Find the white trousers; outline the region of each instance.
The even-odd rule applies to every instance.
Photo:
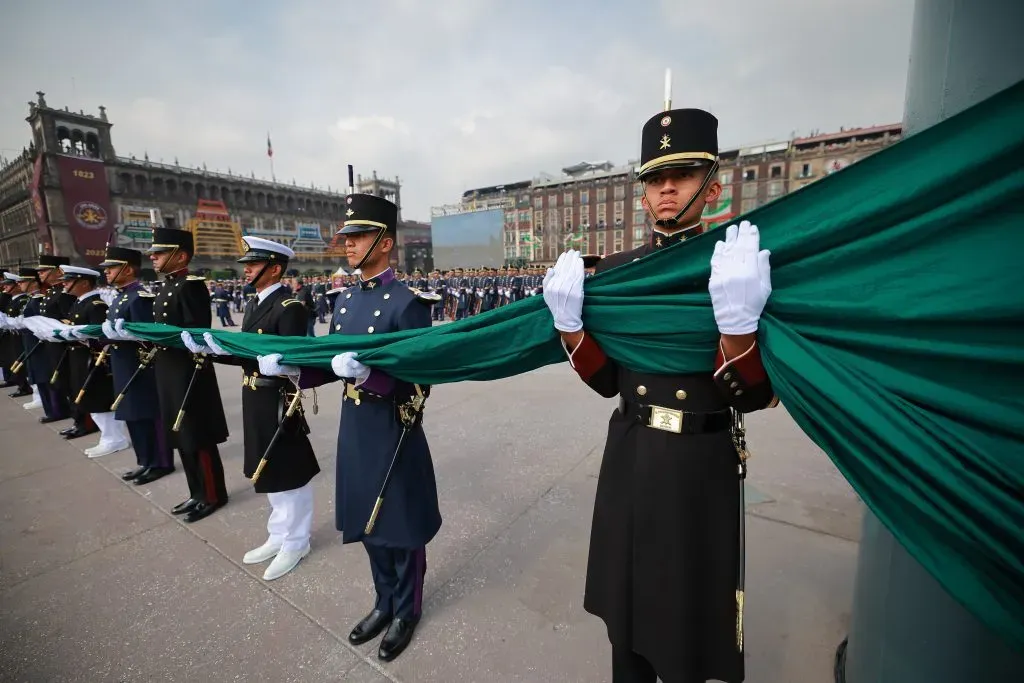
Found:
[[[313,495],[312,480],[298,489],[267,494],[271,507],[271,512],[267,526],[271,542],[275,544],[280,543],[282,551],[302,551],[309,545],[311,526],[313,515]]]
[[[124,422],[116,419],[114,412],[105,412],[103,413],[91,413],[91,416],[99,429],[101,434],[100,440],[98,446],[105,446],[127,444],[131,441],[126,426]]]

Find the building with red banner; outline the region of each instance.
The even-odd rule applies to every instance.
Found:
[[[233,173],[162,162],[116,155],[111,135],[112,124],[102,106],[95,115],[48,107],[42,91],[29,106],[30,143],[18,157],[6,161],[0,169],[0,266],[34,262],[40,252],[71,256],[74,263],[99,264],[108,243],[145,250],[150,244],[152,224],[191,230],[197,243],[196,268],[221,272],[240,269],[234,261],[241,254],[241,238],[248,234],[273,240],[293,248],[297,255],[292,266],[303,274],[334,272],[344,258],[331,244],[343,215],[346,195],[340,190],[286,184]],[[375,172],[369,177],[358,176],[356,191],[386,196],[401,207],[399,180],[379,178]],[[406,252],[429,259],[429,230],[424,238],[421,224],[411,223],[416,249],[397,249],[397,265],[404,266]]]

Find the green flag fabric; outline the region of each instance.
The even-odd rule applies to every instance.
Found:
[[[830,457],[869,507],[920,563],[958,600],[1015,647],[1024,646],[1024,166],[1024,83],[1020,83],[975,107],[745,216],[759,226],[763,248],[771,249],[773,291],[758,329],[762,356],[776,392],[795,421]],[[212,334],[227,351],[246,357],[280,352],[284,363],[328,369],[335,353],[357,351],[362,362],[409,381],[432,384],[502,378],[566,360],[541,297],[534,297],[465,320],[428,329],[381,335],[284,338],[216,330]],[[711,371],[718,335],[706,287],[717,230],[587,279],[584,326],[612,358],[636,371],[676,373]],[[128,324],[125,328],[142,338],[183,349],[178,329],[158,324]]]

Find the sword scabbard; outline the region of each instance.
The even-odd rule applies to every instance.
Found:
[[[383,502],[383,497],[379,496],[376,501],[373,508],[364,531],[366,535],[371,534]]]

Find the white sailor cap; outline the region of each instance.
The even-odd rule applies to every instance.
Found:
[[[3,271],[3,281],[17,282],[22,279],[17,274],[7,271]]]
[[[61,265],[60,269],[64,274],[61,279],[64,280],[72,280],[82,278],[89,278],[98,279],[100,275],[99,271],[89,268],[70,265]]]
[[[247,251],[237,262],[241,263],[258,261],[281,262],[286,262],[295,255],[294,251],[286,246],[267,239],[251,236],[243,237]]]

